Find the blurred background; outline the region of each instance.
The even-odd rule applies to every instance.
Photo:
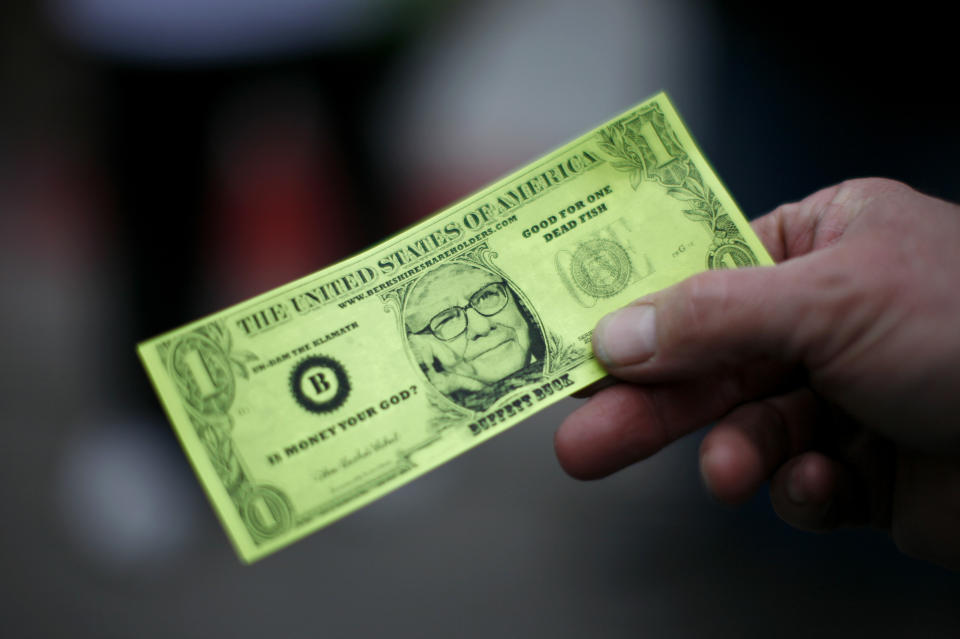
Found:
[[[676,0],[447,0],[8,0],[0,6],[0,443],[0,589],[0,633],[9,637],[449,637],[959,636],[960,576],[901,557],[883,532],[849,531],[825,536],[799,533],[778,522],[764,494],[737,510],[713,504],[699,484],[695,435],[649,461],[600,482],[581,484],[563,475],[552,455],[552,431],[577,401],[562,403],[344,520],[251,567],[240,565],[199,488],[134,356],[134,343],[339,260],[573,138],[660,89],[667,90],[722,178],[749,217],[848,177],[886,175],[947,199],[960,200],[955,37],[938,3],[915,1],[892,12],[817,0],[801,3]]]

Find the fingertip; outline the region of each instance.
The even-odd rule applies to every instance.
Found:
[[[561,466],[568,474],[579,479],[595,479],[607,476],[658,451],[667,443],[664,429],[650,422],[649,400],[644,391],[631,385],[617,384],[597,393],[565,419],[554,436],[555,451]]]
[[[804,506],[808,504],[823,504],[829,501],[836,485],[836,473],[834,467],[834,463],[822,455],[811,453],[800,457],[787,474],[785,489],[788,497],[796,506]]]
[[[554,447],[557,460],[564,472],[577,479],[586,479],[590,478],[582,464],[582,456],[576,453],[581,448],[578,444],[579,435],[577,426],[575,422],[574,414],[566,418],[554,434]]]
[[[603,317],[598,323],[593,333],[593,346],[595,354],[600,362],[608,368],[615,368],[643,363],[652,357],[656,349],[656,311],[654,305],[647,303],[639,303],[622,308]]]
[[[598,463],[596,449],[603,444],[603,424],[597,422],[596,412],[591,404],[596,400],[591,399],[564,419],[554,435],[554,446],[556,457],[563,471],[575,479],[586,480],[601,478],[608,474]]]
[[[771,484],[771,500],[775,510],[782,519],[794,527],[804,530],[819,531],[835,528],[838,523],[832,508],[838,488],[840,472],[835,462],[817,452],[808,452],[789,461],[775,474]]]
[[[700,461],[701,476],[709,493],[719,501],[732,505],[743,503],[753,495],[765,479],[763,462],[758,452],[749,441],[735,430],[723,431],[714,430],[708,435],[701,446]]]

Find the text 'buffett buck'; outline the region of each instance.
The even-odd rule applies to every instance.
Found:
[[[355,510],[606,375],[591,354],[592,327],[605,314],[701,270],[768,264],[772,261],[697,148],[665,94],[661,93],[587,134],[398,235],[343,262],[141,344],[138,350],[181,442],[242,560],[254,561]]]

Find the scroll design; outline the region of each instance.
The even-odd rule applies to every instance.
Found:
[[[158,353],[176,388],[199,440],[203,443],[207,457],[235,506],[240,517],[255,543],[259,544],[287,531],[293,523],[294,513],[290,500],[277,488],[264,484],[256,484],[251,478],[236,451],[232,438],[234,422],[229,412],[236,394],[237,379],[249,379],[248,364],[259,359],[253,352],[234,349],[231,335],[224,323],[217,321],[200,327],[175,339],[158,344]]]
[[[549,376],[572,369],[591,357],[585,349],[575,344],[565,343],[560,335],[546,330],[547,346],[551,356],[544,370],[545,374]]]
[[[693,160],[685,151],[657,103],[653,103],[597,131],[598,145],[613,159],[612,166],[617,170],[629,173],[630,186],[636,191],[645,179],[660,184],[672,198],[684,203],[687,208],[682,211],[685,217],[704,226],[713,238],[706,255],[707,268],[714,269],[757,265],[759,261],[732,219],[724,210],[719,198],[705,183]]]

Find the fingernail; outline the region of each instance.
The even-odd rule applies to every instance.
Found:
[[[786,490],[788,498],[795,504],[801,506],[806,504],[808,500],[807,492],[803,485],[803,481],[801,477],[801,464],[797,463],[790,471],[787,481]]]
[[[649,359],[654,354],[656,345],[655,308],[648,303],[635,306],[629,306],[607,315],[599,321],[595,330],[594,350],[597,356],[603,363],[611,365],[624,365],[640,363]]]

